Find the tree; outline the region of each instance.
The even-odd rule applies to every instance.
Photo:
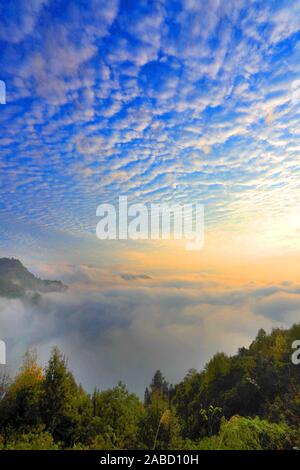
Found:
[[[199,373],[195,370],[191,369],[182,382],[175,387],[175,394],[173,402],[182,427],[182,434],[185,439],[198,439],[206,435],[206,427],[202,420],[199,412],[203,405],[204,396],[202,394],[202,386],[204,375]]]
[[[299,446],[300,380],[299,368],[291,363],[291,343],[300,336],[300,325],[294,325],[290,330],[274,329],[270,335],[261,330],[249,348],[241,348],[236,355],[229,357],[221,353],[216,354],[201,373],[191,369],[184,380],[173,388],[168,384],[161,372],[157,371],[145,393],[145,405],[121,383],[112,389],[100,392],[96,390],[91,398],[76,381],[67,366],[67,361],[58,349],[54,349],[44,372],[38,364],[35,352],[29,352],[25,355],[22,366],[12,381],[6,375],[0,378],[0,449],[52,449],[56,448],[91,449],[248,449],[282,449]]]
[[[140,448],[145,449],[173,449],[180,448],[181,442],[181,431],[179,421],[176,415],[175,409],[170,407],[168,400],[163,395],[160,391],[160,389],[152,389],[151,393],[150,402],[145,407],[145,413],[140,423],[139,440]]]
[[[37,356],[35,351],[28,351],[25,355],[20,370],[11,384],[6,388],[6,392],[1,402],[0,409],[0,418],[2,426],[9,426],[15,429],[25,428],[31,426],[35,426],[41,423],[41,399],[43,375],[42,369],[37,362]]]
[[[46,425],[46,429],[52,434],[55,440],[62,441],[67,445],[71,445],[81,439],[83,431],[82,420],[83,409],[91,417],[91,405],[86,395],[80,387],[78,387],[72,375],[67,368],[67,361],[57,348],[54,348],[51,356],[45,371],[45,379],[43,385],[42,410],[44,421]]]
[[[154,375],[149,388],[146,387],[144,395],[144,404],[146,405],[150,404],[152,395],[156,395],[158,394],[164,399],[170,402],[175,392],[173,386],[168,383],[165,379],[163,375],[160,370],[157,370]]]
[[[94,421],[94,432],[97,436],[97,441],[100,442],[100,447],[103,446],[103,440],[109,444],[111,448],[124,449],[134,449],[138,445],[137,438],[139,423],[143,415],[143,406],[137,396],[128,392],[125,385],[119,382],[117,386],[113,389],[101,392],[95,391],[93,397]],[[101,440],[98,438],[101,434]]]

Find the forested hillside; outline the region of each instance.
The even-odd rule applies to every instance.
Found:
[[[300,338],[300,325],[295,325],[288,330],[276,329],[268,336],[262,329],[248,349],[242,347],[235,356],[229,357],[222,353],[216,354],[201,373],[191,369],[181,383],[174,386],[168,384],[160,371],[156,372],[150,385],[146,390],[144,402],[130,392],[120,383],[113,389],[103,391],[97,389],[90,395],[77,383],[68,368],[66,358],[55,348],[44,371],[39,365],[36,354],[28,352],[18,374],[12,380],[3,373],[0,384],[0,449],[241,449],[288,449],[300,447],[300,366],[293,365],[291,359],[293,341]],[[101,384],[101,377],[95,379]]]

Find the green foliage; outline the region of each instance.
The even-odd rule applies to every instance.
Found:
[[[22,366],[14,381],[8,386],[0,403],[0,424],[4,426],[8,425],[13,428],[17,429],[37,425],[41,422],[40,404],[42,389],[42,382],[43,378],[42,369],[38,366],[37,361],[36,353],[28,351],[25,355]]]
[[[206,433],[209,437],[216,433],[219,428],[222,416],[222,409],[219,407],[214,407],[213,405],[209,405],[207,409],[203,408],[199,411],[200,417],[206,428]]]
[[[144,411],[143,406],[137,396],[128,392],[124,384],[119,383],[114,389],[101,392],[94,392],[93,399],[93,408],[94,412],[93,427],[97,436],[93,442],[93,448],[104,448],[103,446],[107,445],[111,448],[124,449],[134,449],[138,444],[137,439],[137,435],[139,423],[142,418]]]
[[[3,449],[8,450],[57,450],[60,448],[58,443],[55,443],[53,438],[51,434],[40,429],[36,429],[26,433],[13,435],[8,439],[5,446],[3,446]]]
[[[278,450],[291,448],[290,432],[287,425],[270,423],[257,417],[253,419],[238,416],[234,416],[228,421],[224,420],[221,426],[220,433],[216,436],[203,439],[196,448],[200,450]]]
[[[201,416],[199,412],[202,407],[202,398],[203,398],[201,390],[203,374],[199,374],[196,370],[191,369],[181,383],[175,387],[175,394],[173,402],[174,405],[181,424],[182,434],[185,439],[188,438],[195,440],[205,435],[205,430],[203,429]]]
[[[59,440],[64,442],[68,445],[73,444],[84,437],[84,432],[87,419],[91,414],[92,408],[89,400],[82,388],[77,386],[73,376],[68,369],[66,360],[56,347],[53,351],[45,372],[45,377],[42,388],[43,392],[41,405],[43,418],[47,429],[53,436],[55,440]]]
[[[170,406],[170,388],[160,371],[157,371],[154,376],[150,386],[150,392],[148,392],[147,400],[145,404],[145,413],[143,418],[140,423],[140,428],[139,437],[140,447],[148,449],[171,449],[180,448],[182,439],[181,438],[181,433],[180,424],[174,408]]]
[[[209,430],[205,428],[205,424],[199,415],[199,410],[206,409],[210,406],[221,408],[224,416],[228,419],[235,415],[255,417],[256,416],[277,422],[283,421],[292,426],[297,426],[300,409],[300,381],[299,368],[291,363],[291,345],[294,340],[300,337],[300,325],[295,325],[289,330],[276,329],[268,336],[264,330],[260,330],[256,338],[248,349],[244,348],[240,349],[237,355],[229,357],[219,353],[208,363],[203,373],[191,372],[177,387],[173,402],[182,425],[184,439],[197,440],[209,435]],[[215,425],[214,434],[219,430]]]
[[[140,436],[140,447],[144,449],[157,450],[164,450],[181,448],[182,444],[180,425],[174,410],[168,409],[166,402],[162,401],[161,397],[153,397],[151,403],[147,406],[145,416],[141,422],[139,438]]]
[[[3,372],[0,377],[0,449],[154,449],[158,450],[189,449],[234,449],[248,450],[300,448],[299,418],[300,414],[300,379],[299,368],[291,363],[291,343],[300,337],[300,325],[295,325],[288,330],[275,329],[269,335],[261,329],[249,348],[241,348],[235,356],[229,357],[222,353],[216,354],[201,373],[192,369],[175,388],[169,385],[159,370],[155,373],[150,385],[146,390],[144,404],[121,383],[109,390],[95,391],[91,397],[76,382],[67,365],[67,361],[57,348],[54,349],[45,370],[39,366],[35,352],[28,352],[19,371],[12,380]]]

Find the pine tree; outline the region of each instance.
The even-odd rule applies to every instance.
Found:
[[[79,390],[72,375],[68,370],[67,365],[67,361],[57,348],[54,348],[51,356],[45,371],[45,379],[43,385],[43,392],[42,409],[44,421],[48,430],[53,436],[55,440],[60,440],[69,445],[73,444],[80,436],[80,416],[78,412],[78,402]]]

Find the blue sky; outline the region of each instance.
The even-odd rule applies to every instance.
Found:
[[[299,160],[299,135],[300,1],[195,1],[106,1],[10,0],[0,2],[0,77],[7,85],[7,104],[0,107],[2,180],[0,207],[6,230],[2,235],[2,247],[16,235],[13,223],[22,223],[33,237],[40,230],[59,230],[71,235],[95,233],[95,209],[100,202],[112,201],[120,194],[126,194],[133,200],[196,200],[206,205],[208,223],[221,224],[239,220],[254,208],[264,214],[273,210],[279,197],[298,202]]]
[[[248,345],[259,327],[286,326],[299,319],[300,182],[300,0],[155,0],[81,0],[0,0],[0,79],[6,83],[6,105],[0,104],[0,152],[1,170],[0,191],[0,255],[18,256],[32,271],[44,278],[59,278],[70,286],[69,293],[50,296],[43,300],[43,314],[15,300],[0,300],[0,330],[15,363],[27,347],[37,346],[44,360],[53,344],[58,344],[72,359],[71,364],[80,379],[93,389],[97,372],[105,385],[111,385],[121,378],[141,391],[157,367],[168,369],[171,381],[177,381],[189,367],[200,367],[218,350],[234,353],[238,347]],[[115,202],[120,195],[127,195],[132,202],[192,202],[205,204],[205,249],[192,255],[169,243],[102,243],[95,237],[96,209],[100,203]]]

